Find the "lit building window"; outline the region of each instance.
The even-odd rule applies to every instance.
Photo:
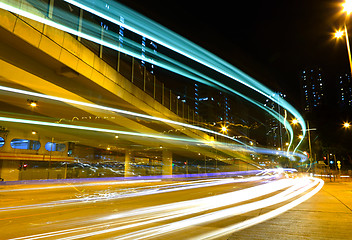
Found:
[[[22,139],[13,139],[10,143],[11,147],[15,149],[20,149],[35,150],[39,150],[40,146],[41,146],[39,141],[34,140]]]
[[[45,144],[45,149],[48,151],[57,151],[61,152],[65,151],[66,147],[66,145],[62,143],[58,143],[48,142]]]

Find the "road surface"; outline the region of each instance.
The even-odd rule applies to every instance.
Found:
[[[0,195],[1,199],[0,208],[0,239],[176,239],[226,239],[235,232],[272,218],[288,210],[304,201],[319,191],[323,184],[322,180],[307,177],[295,178],[288,178],[282,175],[261,175],[243,178],[242,177],[203,179],[180,179],[176,180],[146,179],[127,181],[97,180],[91,181],[39,182],[11,185],[0,185]]]

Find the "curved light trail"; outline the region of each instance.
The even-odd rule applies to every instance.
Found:
[[[305,123],[301,115],[288,103],[283,99],[277,100],[274,96],[274,92],[223,60],[176,34],[139,14],[117,3],[112,2],[109,6],[101,1],[92,3],[88,1],[78,1],[66,0],[68,2],[105,19],[111,22],[121,26],[158,43],[217,72],[236,81],[268,98],[289,111],[301,124],[303,135],[305,135],[306,131]],[[126,47],[119,47],[116,43],[108,42],[78,31],[74,29],[52,21],[48,19],[4,3],[0,3],[0,8],[10,11],[43,23],[89,40],[148,62],[195,80],[211,86],[217,86],[223,89],[238,95],[254,104],[274,117],[284,125],[290,133],[290,147],[293,140],[293,132],[292,128],[284,119],[281,115],[279,116],[271,109],[251,98],[242,94],[228,86],[205,75],[187,66],[160,54],[160,53],[155,54],[155,58],[147,58],[135,49],[126,49]],[[128,16],[128,23],[123,23],[117,20],[115,16]],[[293,151],[295,152],[303,140],[301,140]],[[103,14],[101,10],[105,10]],[[150,54],[153,51],[149,50]]]
[[[188,162],[181,166],[184,171],[187,164],[187,174],[173,175],[173,182],[161,180],[171,175],[136,177],[120,179],[89,180],[92,182],[75,182],[71,180],[55,185],[48,183],[43,186],[33,182],[31,187],[18,185],[6,186],[0,190],[1,195],[6,197],[0,208],[0,220],[8,220],[6,227],[18,228],[21,219],[30,220],[21,222],[30,226],[29,230],[0,233],[12,235],[6,239],[44,239],[48,238],[75,239],[91,237],[95,238],[138,239],[164,238],[181,233],[192,234],[193,239],[212,239],[224,236],[274,217],[294,207],[311,197],[321,189],[324,184],[322,180],[308,177],[296,178],[288,178],[293,169],[286,169],[242,171],[242,175],[238,177],[237,172],[225,172],[207,173],[207,156],[200,153],[197,161],[205,161],[205,173],[201,172],[198,164],[198,174],[188,174]],[[36,9],[26,6],[27,2],[19,3],[13,0],[0,0],[0,8],[20,15],[150,63],[198,82],[239,96],[279,121],[287,130],[290,141],[287,151],[279,151],[248,145],[232,137],[212,130],[186,123],[96,104],[13,88],[0,86],[0,91],[23,96],[28,96],[62,102],[84,110],[89,110],[94,113],[99,110],[130,117],[146,119],[212,134],[235,142],[228,143],[166,134],[149,134],[144,132],[115,130],[114,126],[90,127],[88,123],[76,121],[72,124],[58,123],[35,116],[27,118],[24,114],[0,116],[0,122],[42,126],[45,130],[54,128],[123,135],[120,139],[146,141],[167,140],[170,144],[185,145],[207,148],[208,152],[221,160],[235,162],[237,157],[225,158],[236,152],[243,152],[253,157],[256,153],[266,155],[282,155],[291,159],[298,157],[305,162],[306,156],[296,152],[303,138],[290,153],[294,131],[287,120],[288,112],[299,121],[304,136],[307,130],[302,116],[287,102],[268,88],[243,72],[211,53],[153,21],[118,3],[112,2],[81,0],[63,0],[69,3],[134,33],[147,38],[176,53],[177,57],[170,57],[146,47],[144,48],[145,54],[141,53],[140,44],[124,37],[123,45],[118,44],[119,35],[110,31],[104,32],[104,38],[96,37],[103,28],[84,21],[90,28],[89,34],[77,29],[71,14],[56,9],[56,16],[64,20],[59,23],[42,14],[47,11],[45,1],[30,1]],[[263,104],[260,99],[265,97],[285,109],[284,116]],[[243,221],[241,215],[264,209],[264,213]],[[195,63],[187,65],[177,58],[181,56],[191,60]],[[245,87],[250,94],[241,92],[238,88],[234,87],[235,83]],[[225,227],[213,228],[206,227],[218,223],[226,223]],[[38,199],[26,197],[31,194],[39,195]],[[200,227],[206,226],[201,231],[192,232]],[[205,67],[210,72],[200,71]],[[224,150],[223,153],[218,154],[218,150]],[[219,80],[213,73],[220,75]],[[13,201],[13,197],[18,197],[17,201]],[[119,21],[123,16],[126,21]],[[39,216],[46,216],[42,220]]]
[[[264,214],[242,222],[237,224],[235,224],[219,231],[214,231],[205,235],[199,237],[202,239],[213,239],[244,229],[265,221],[275,217],[285,212],[294,207],[307,200],[313,196],[322,189],[323,185],[324,185],[324,181],[320,179],[314,179],[314,183],[310,185],[308,185],[306,189],[313,188],[311,191],[297,199],[287,204],[269,212]]]
[[[287,152],[269,149],[255,147],[247,145],[237,139],[221,133],[211,130],[182,122],[175,121],[168,119],[137,113],[116,108],[109,107],[87,102],[78,101],[70,99],[54,96],[19,89],[2,86],[0,86],[0,91],[9,92],[29,96],[52,100],[91,108],[95,109],[104,110],[130,116],[138,117],[157,121],[161,123],[164,122],[189,128],[209,133],[226,138],[247,146],[256,153],[264,154],[279,155],[290,156],[290,155],[299,157],[303,163],[307,158],[306,155],[295,152]],[[59,123],[55,123],[21,119],[0,117],[0,121],[15,122],[27,124],[47,126],[83,130],[103,132],[134,136],[140,136],[160,139],[181,141],[197,143],[202,143],[215,145],[220,148],[229,148],[231,149],[236,148],[236,145],[230,144],[223,144],[219,142],[206,141],[183,138],[164,136],[152,134],[146,134],[133,132],[96,128],[74,125]],[[262,106],[258,104],[258,108]],[[273,111],[273,114],[278,114]]]
[[[209,133],[229,139],[245,145],[244,143],[227,135],[204,128],[182,122],[174,121],[169,119],[163,118],[147,115],[116,108],[108,107],[91,103],[78,101],[65,98],[48,95],[29,91],[18,89],[2,86],[0,86],[0,91],[4,91],[9,92],[16,93],[24,95],[31,96],[58,101],[66,103],[78,105],[88,107],[95,109],[110,111],[116,113],[147,119],[151,120],[155,120],[162,123],[168,123],[189,128]]]
[[[71,129],[90,131],[106,133],[117,134],[133,136],[139,137],[143,137],[168,140],[180,141],[198,143],[204,141],[198,141],[194,139],[188,138],[173,137],[164,135],[146,134],[142,133],[134,132],[123,131],[110,129],[100,128],[90,127],[78,125],[65,124],[40,121],[24,119],[14,118],[4,117],[0,117],[0,121],[3,122],[17,123],[35,125],[53,127]]]
[[[89,127],[85,126],[68,124],[48,122],[32,120],[15,118],[5,117],[0,117],[0,122],[4,122],[26,124],[51,127],[53,127],[80,130],[98,132],[116,134],[132,136],[139,137],[154,138],[156,139],[167,140],[185,142],[196,144],[216,145],[217,148],[222,149],[242,151],[249,151],[245,149],[238,149],[237,145],[231,144],[227,144],[219,142],[206,141],[189,138],[174,137],[166,135],[147,134],[143,133],[124,131],[103,128]],[[255,152],[260,153],[275,155],[282,155],[286,156],[287,152],[285,151],[280,151],[272,150],[268,149],[258,148],[251,146],[250,150]],[[302,163],[307,157],[305,155],[293,152],[289,153],[300,158]]]
[[[98,1],[93,3],[87,0],[63,0],[65,1],[114,23],[151,40],[197,62],[226,76],[234,80],[263,95],[292,113],[299,121],[305,135],[306,127],[303,118],[296,109],[283,99],[276,99],[273,91],[233,66],[222,59],[188,40],[153,21],[116,2],[112,2],[108,4],[108,10],[106,2]],[[238,95],[238,92],[231,88],[213,79],[206,79],[216,85],[217,85]],[[124,16],[125,21],[123,23],[117,20],[115,16]],[[280,117],[279,121],[285,125],[284,119]],[[139,60],[144,56],[138,56]],[[289,130],[292,127],[287,126]]]
[[[15,240],[56,238],[65,239],[79,239],[88,237],[107,238],[113,236],[117,239],[151,239],[157,237],[170,238],[176,234],[188,232],[188,238],[195,239],[211,239],[220,237],[251,226],[274,217],[296,206],[316,194],[323,186],[323,181],[315,178],[303,177],[304,178],[274,180],[246,188],[195,199],[132,209],[115,213],[110,212],[100,217],[85,221],[85,224],[77,227],[68,227],[71,225],[66,224],[59,230],[44,232],[18,237],[10,238]],[[195,188],[202,188],[216,184],[220,184],[232,186],[234,180],[230,181],[225,179],[214,179],[192,184]],[[204,227],[201,232],[194,232],[191,230],[204,226],[227,220],[232,219],[230,223],[214,231],[210,228]],[[258,210],[269,208],[269,211],[254,217],[245,220],[235,221],[236,217],[245,214]],[[176,188],[162,188],[154,193],[162,195],[167,193],[170,189],[177,191],[181,194],[185,190],[182,181]],[[54,205],[53,208],[59,208],[61,205]],[[259,179],[255,177],[252,181],[258,181]],[[86,205],[92,203],[86,201]],[[190,183],[185,183],[186,187]]]

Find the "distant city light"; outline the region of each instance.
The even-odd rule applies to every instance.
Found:
[[[343,125],[343,127],[347,129],[350,128],[351,124],[348,122],[344,122]]]

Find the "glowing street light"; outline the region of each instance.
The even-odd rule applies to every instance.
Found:
[[[299,135],[299,137],[298,135],[299,139],[303,139],[303,135]]]
[[[352,0],[346,0],[345,3],[342,4],[343,10],[343,12],[346,12],[348,16],[352,11]]]
[[[351,126],[352,125],[348,122],[344,122],[343,125],[343,126],[345,129],[349,129]]]
[[[337,39],[342,38],[345,34],[346,43],[348,54],[350,66],[351,72],[352,74],[352,66],[351,53],[350,49],[349,40],[347,29],[347,27],[345,23],[344,30],[345,31],[338,30],[334,33],[334,37]]]
[[[345,32],[341,30],[337,30],[334,34],[334,37],[338,39],[339,38],[343,37],[344,33]]]
[[[37,101],[32,100],[28,99],[27,100],[27,101],[30,106],[34,108],[37,107]]]
[[[351,52],[349,42],[349,38],[346,23],[350,14],[352,11],[352,0],[346,0],[345,3],[342,4],[343,10],[346,14],[346,20],[344,26],[344,31],[339,30],[335,32],[335,38],[341,38],[345,33],[345,36],[347,48],[349,59],[350,66],[351,72],[352,75],[352,67]]]
[[[293,119],[292,122],[293,125],[295,125],[299,123],[300,122],[296,119]]]
[[[221,127],[221,131],[224,135],[224,133],[227,134],[228,130],[227,126],[223,125]]]

